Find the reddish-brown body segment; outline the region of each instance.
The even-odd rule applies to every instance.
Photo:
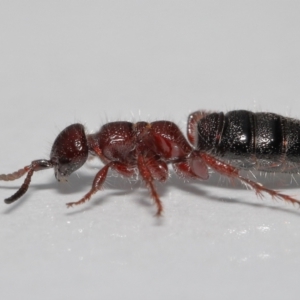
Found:
[[[165,182],[169,175],[168,165],[171,164],[175,172],[179,177],[205,180],[209,178],[208,167],[229,178],[235,178],[252,187],[259,194],[265,192],[271,195],[289,202],[300,204],[300,202],[292,197],[266,188],[255,182],[241,176],[238,168],[222,161],[207,152],[197,148],[197,123],[207,114],[203,112],[197,112],[189,116],[187,140],[175,123],[167,121],[158,121],[150,123],[142,122],[133,123],[127,122],[113,122],[103,125],[99,131],[89,135],[85,134],[84,126],[80,124],[70,125],[59,134],[54,143],[51,151],[50,160],[37,160],[15,173],[0,175],[0,180],[16,180],[27,173],[24,183],[16,193],[4,201],[8,203],[12,203],[23,195],[27,190],[34,172],[49,168],[54,168],[57,181],[63,181],[72,173],[81,167],[86,161],[89,155],[98,156],[105,165],[96,174],[90,190],[83,198],[76,202],[67,203],[68,207],[84,203],[101,188],[106,179],[110,167],[123,175],[128,177],[138,173],[146,185],[157,207],[157,216],[161,215],[163,207],[155,187],[155,181]]]
[[[204,178],[208,178],[208,171],[205,165],[188,159],[188,156],[194,151],[190,144],[188,143],[179,129],[174,123],[167,121],[158,121],[153,123],[139,122],[135,124],[127,122],[115,122],[104,125],[98,133],[88,136],[88,142],[90,151],[100,157],[107,167],[99,171],[95,178],[91,191],[80,200],[76,202],[69,203],[66,205],[71,206],[83,203],[91,197],[96,191],[100,189],[107,175],[107,171],[109,167],[114,169],[123,175],[130,176],[138,172],[146,184],[158,208],[157,214],[160,215],[162,211],[162,205],[154,186],[154,181],[164,182],[168,177],[169,172],[167,164],[173,164],[174,169],[179,176]],[[197,161],[201,160],[198,155]]]

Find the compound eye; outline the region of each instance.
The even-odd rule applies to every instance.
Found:
[[[53,144],[50,156],[51,161],[54,165],[55,175],[58,181],[63,181],[72,173],[78,169],[86,162],[88,155],[88,146],[85,132],[83,124],[72,124],[63,130],[57,137]]]

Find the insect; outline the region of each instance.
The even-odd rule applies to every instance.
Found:
[[[81,167],[87,160],[89,155],[96,156],[105,164],[96,174],[90,190],[78,201],[67,203],[67,207],[82,204],[88,200],[101,188],[107,177],[110,168],[125,176],[129,177],[138,173],[148,188],[157,208],[157,217],[162,214],[163,206],[155,187],[155,181],[165,182],[169,175],[168,164],[172,165],[174,171],[180,178],[208,180],[210,169],[231,179],[236,179],[253,189],[259,195],[266,193],[275,198],[300,205],[300,201],[293,197],[265,187],[261,184],[241,175],[240,169],[250,170],[252,169],[267,172],[279,172],[300,173],[300,121],[271,113],[255,113],[244,110],[235,110],[227,113],[199,111],[189,114],[187,129],[187,139],[173,122],[163,120],[150,123],[142,122],[133,123],[122,121],[108,123],[102,126],[99,131],[93,134],[86,134],[83,124],[73,124],[65,128],[57,137],[53,144],[49,160],[44,159],[31,161],[31,164],[13,173],[0,175],[0,180],[9,181],[15,180],[27,174],[23,183],[17,192],[4,201],[8,204],[14,202],[25,194],[30,184],[33,173],[45,169],[54,168],[55,176],[58,181],[65,181],[69,175]]]

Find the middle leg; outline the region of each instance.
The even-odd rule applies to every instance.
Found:
[[[160,216],[162,214],[163,210],[163,206],[158,194],[154,185],[154,178],[160,181],[164,181],[167,179],[168,175],[168,169],[166,163],[162,161],[158,160],[157,160],[153,157],[147,157],[140,155],[139,154],[137,161],[139,172],[141,176],[145,182],[157,207],[157,211],[156,216]]]

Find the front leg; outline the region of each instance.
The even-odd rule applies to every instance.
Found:
[[[97,191],[101,189],[102,186],[106,179],[109,168],[113,165],[113,162],[111,162],[104,166],[96,175],[93,182],[92,187],[90,190],[83,198],[76,202],[70,202],[66,204],[68,208],[73,206],[74,205],[78,205],[82,204],[90,199],[92,195],[96,193]]]
[[[116,170],[123,175],[128,176],[130,176],[134,174],[134,168],[131,167],[126,165],[119,162],[110,162],[104,166],[96,175],[93,182],[92,187],[90,190],[83,198],[76,202],[71,202],[66,204],[68,208],[73,206],[74,205],[79,205],[84,203],[90,199],[92,195],[96,193],[97,191],[101,189],[107,177],[108,172],[109,168],[112,168]]]

